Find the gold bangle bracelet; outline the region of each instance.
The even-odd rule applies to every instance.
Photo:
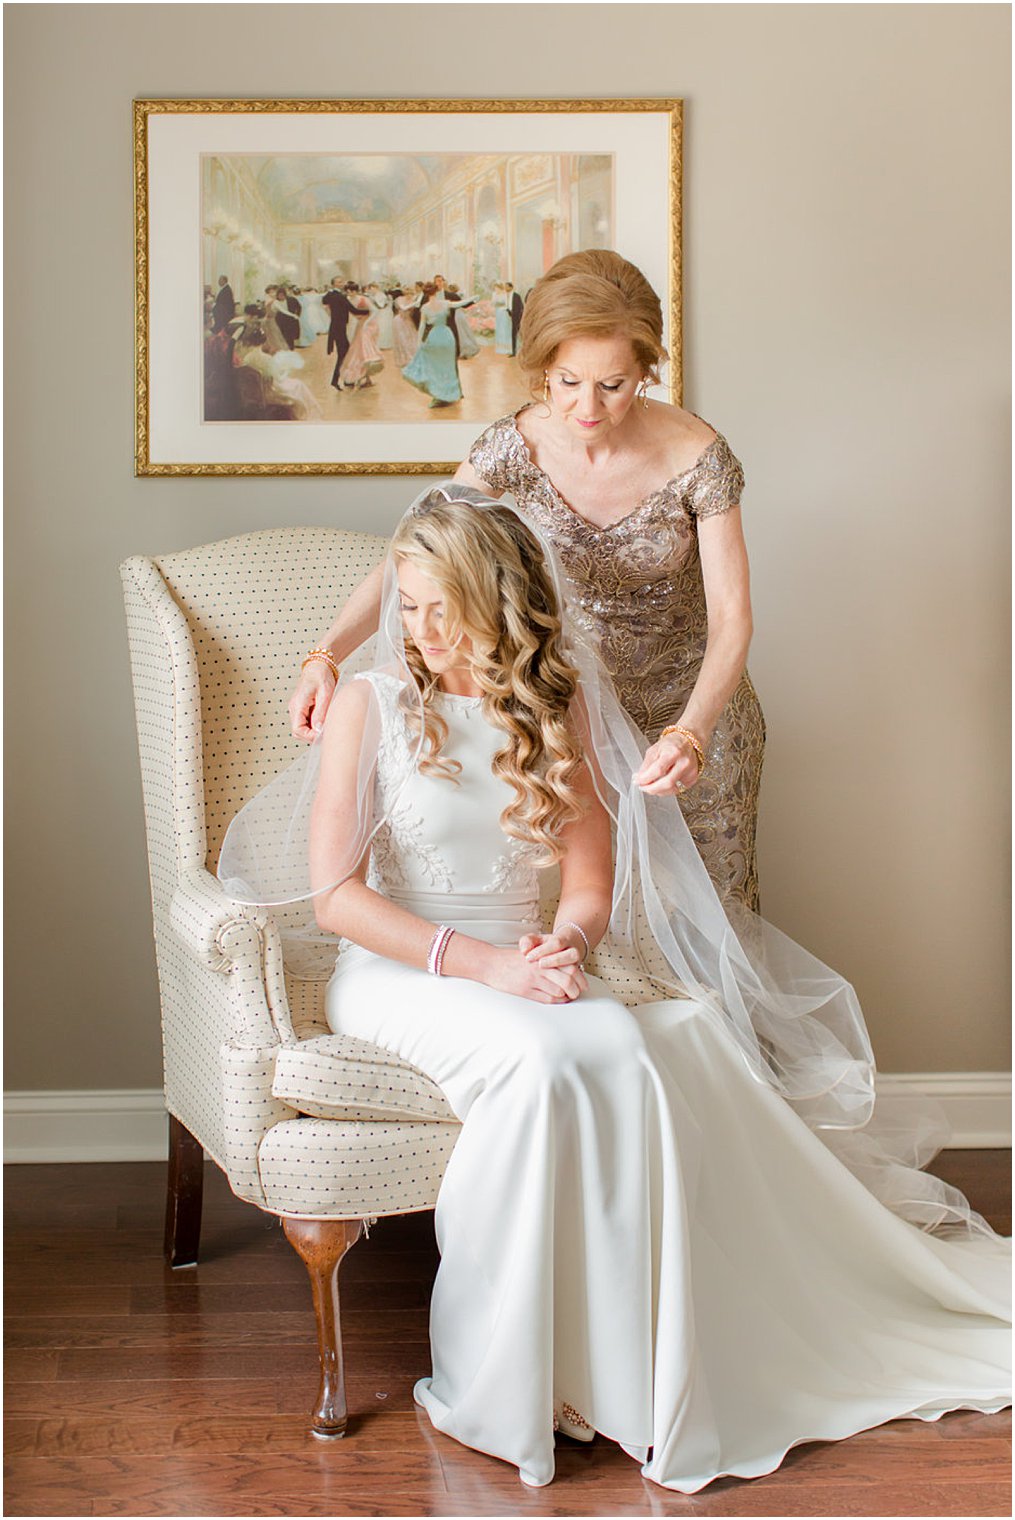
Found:
[[[698,779],[703,774],[705,767],[705,755],[703,747],[695,734],[690,730],[679,724],[673,724],[663,728],[659,736],[660,739],[672,734],[677,734],[691,746],[698,762]]]
[[[320,661],[327,664],[337,684],[340,678],[340,672],[338,664],[329,650],[322,648],[312,649],[301,664],[301,672],[311,661]]]

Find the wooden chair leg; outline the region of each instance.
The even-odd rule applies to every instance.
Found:
[[[321,1368],[321,1381],[311,1427],[312,1434],[322,1439],[339,1438],[346,1433],[347,1415],[341,1330],[338,1273],[345,1254],[358,1239],[362,1231],[362,1221],[306,1220],[283,1218],[283,1228],[289,1241],[306,1265],[311,1281],[317,1325]]]
[[[197,1264],[201,1224],[204,1165],[203,1146],[175,1116],[169,1115],[169,1161],[164,1243],[164,1254],[169,1265],[174,1268],[190,1267]]]

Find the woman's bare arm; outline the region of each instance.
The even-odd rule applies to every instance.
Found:
[[[692,731],[705,750],[722,712],[743,676],[753,628],[747,551],[743,536],[740,507],[703,518],[697,526],[708,622],[707,644],[699,674],[682,714],[675,720]],[[644,792],[659,795],[692,786],[699,776],[697,761],[691,746],[674,734],[659,740],[646,751],[644,762],[635,779]]]
[[[352,592],[335,621],[319,643],[330,650],[337,664],[347,659],[377,630],[383,584],[384,566],[382,561]],[[325,661],[315,660],[305,666],[289,703],[289,713],[294,736],[308,741],[314,739],[323,726],[336,681],[330,668]]]
[[[371,571],[351,593],[338,616],[321,641],[323,646],[330,648],[336,661],[341,664],[377,631],[384,574],[384,561]]]
[[[527,958],[545,968],[575,966],[586,958],[586,939],[590,948],[595,948],[606,932],[611,914],[613,873],[609,814],[596,794],[587,765],[583,766],[576,785],[586,808],[584,815],[562,831],[561,840],[564,850],[560,862],[561,892],[552,934],[548,936],[528,936],[519,943]],[[585,938],[574,929],[573,924],[579,924]]]
[[[706,746],[722,712],[744,674],[753,628],[748,560],[739,507],[703,518],[697,527],[708,623],[707,643],[700,673],[680,719]]]

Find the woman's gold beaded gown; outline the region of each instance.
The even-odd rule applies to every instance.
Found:
[[[491,490],[507,491],[555,545],[568,580],[576,618],[594,636],[626,710],[651,743],[665,726],[679,719],[699,674],[707,637],[707,617],[696,521],[739,505],[744,473],[725,439],[718,433],[693,466],[670,480],[619,521],[605,528],[596,527],[567,505],[543,470],[534,464],[512,414],[493,423],[473,445],[468,463]],[[685,819],[719,895],[728,908],[742,903],[757,913],[756,823],[765,733],[762,709],[746,671],[719,719],[707,749],[705,776],[679,800]]]

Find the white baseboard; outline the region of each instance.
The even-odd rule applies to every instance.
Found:
[[[4,1162],[29,1162],[165,1161],[168,1147],[167,1113],[162,1089],[134,1090],[30,1091],[4,1093]]]
[[[974,1072],[878,1074],[877,1086],[879,1112],[889,1115],[894,1098],[931,1099],[943,1112],[951,1132],[949,1147],[957,1149],[1012,1147],[1012,1079],[1010,1073]]]
[[[5,1134],[4,1161],[25,1163],[165,1160],[167,1152],[167,1117],[161,1089],[11,1092],[4,1095]],[[1011,1075],[1006,1073],[963,1072],[887,1074],[878,1077],[878,1090],[882,1111],[889,1111],[893,1098],[933,1098],[943,1110],[953,1132],[949,1144],[954,1148],[1011,1147]]]

